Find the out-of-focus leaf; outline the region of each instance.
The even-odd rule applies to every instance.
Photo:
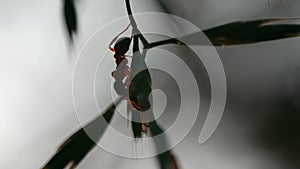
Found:
[[[132,110],[131,115],[132,119],[131,120],[132,130],[134,138],[141,138],[142,134],[142,123],[136,122],[139,121],[140,121],[140,112],[135,110]]]
[[[146,119],[155,119],[153,112],[149,110],[151,106],[149,99],[149,95],[152,90],[152,82],[149,70],[145,61],[146,51],[140,53],[139,46],[139,40],[140,36],[135,35],[133,45],[133,56],[131,66],[132,69],[130,77],[133,77],[130,84],[129,90],[130,100],[136,103],[143,108],[140,110],[137,106],[136,109],[140,111],[147,111]],[[159,152],[163,149],[167,149],[168,142],[164,135],[162,135],[159,137],[154,137],[162,133],[163,133],[163,129],[157,124],[155,120],[153,120],[146,125],[150,128],[150,132],[154,140],[156,147],[157,152]],[[170,150],[163,153],[158,154],[156,157],[158,160],[161,169],[179,169],[175,157]],[[137,122],[132,122],[132,128],[134,137],[141,137],[142,129],[142,124]],[[138,120],[138,118],[141,118],[138,111],[132,110],[132,120]],[[141,42],[148,47],[148,42]],[[138,121],[142,121],[141,119]]]
[[[287,21],[293,19],[263,19],[261,20],[247,21],[243,21],[235,22],[227,24],[206,30],[204,30],[204,34],[209,38],[213,45],[217,46],[230,45],[237,45],[262,42],[286,38],[295,37],[300,36],[300,25],[290,24],[274,24],[270,25],[270,23],[281,21]]]
[[[121,99],[119,99],[115,104],[111,104],[105,112],[104,114],[99,116],[79,130],[71,136],[63,143],[59,147],[55,154],[47,163],[42,169],[62,169],[71,163],[70,168],[75,168],[80,161],[86,156],[89,151],[95,147],[97,141],[99,141],[104,132],[114,113],[116,106],[120,103]]]
[[[158,155],[158,158],[160,166],[161,169],[179,169],[178,165],[177,164],[176,160],[174,156],[171,152],[172,151],[167,151],[163,153]]]
[[[263,42],[282,39],[287,38],[296,37],[300,36],[300,25],[296,24],[272,24],[280,21],[286,21],[297,20],[300,18],[290,18],[284,19],[276,18],[274,19],[264,19],[249,21],[239,21],[226,24],[205,30],[202,32],[198,32],[186,35],[182,37],[168,39],[152,43],[149,44],[148,48],[169,44],[189,45],[210,45],[203,37],[203,33],[205,34],[212,44],[212,45],[217,46],[240,45],[247,44]],[[182,42],[188,43],[184,44]]]
[[[64,1],[63,8],[65,22],[68,34],[71,42],[73,42],[73,37],[77,32],[77,16],[75,7],[74,0],[62,0]]]
[[[160,169],[179,169],[175,156],[173,155],[171,151],[166,151],[166,152],[159,154],[156,156],[158,160],[160,167]],[[153,120],[153,121],[149,123],[151,135],[154,137],[158,135],[163,133],[163,131],[161,127],[157,124],[155,120]],[[167,139],[162,135],[159,137],[154,138],[155,144],[158,152],[159,150],[160,152],[159,148],[161,148],[165,149],[168,143],[167,144]]]
[[[87,135],[83,128],[79,130],[64,142],[59,148],[56,153],[51,159],[43,168],[44,169],[61,169],[68,165],[71,161],[72,163],[70,168],[74,168],[95,145],[95,142]]]

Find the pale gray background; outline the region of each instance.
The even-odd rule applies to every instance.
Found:
[[[23,168],[40,168],[54,152],[58,145],[79,126],[73,106],[72,99],[72,75],[76,59],[68,49],[61,12],[61,1],[38,0],[14,0],[8,1],[0,0],[0,7],[0,71],[0,127],[1,138],[0,143],[0,168],[10,169]],[[223,62],[228,82],[228,103],[221,124],[212,138],[206,144],[201,145],[197,142],[203,119],[199,118],[197,123],[189,135],[178,147],[174,149],[182,167],[186,169],[196,168],[211,169],[264,169],[268,168],[277,169],[286,168],[293,169],[299,167],[299,133],[294,129],[299,119],[299,109],[294,110],[298,115],[291,118],[284,118],[286,113],[276,101],[279,98],[300,98],[295,94],[299,93],[299,38],[293,38],[284,40],[239,47],[217,48]],[[271,8],[265,0],[176,0],[162,1],[166,8],[163,8],[156,0],[132,0],[132,7],[135,12],[153,12],[166,10],[187,19],[202,29],[237,20],[276,17],[299,17],[300,2],[296,0],[287,0],[285,5],[279,4],[274,0]],[[80,47],[99,28],[110,21],[126,14],[123,0],[113,0],[104,2],[99,0],[78,1],[78,7],[80,28],[78,41]],[[132,160],[116,157],[96,147],[80,164],[78,168],[157,168],[154,159],[140,160]],[[284,131],[277,129],[284,123]],[[268,133],[277,133],[277,135],[268,137]],[[273,112],[280,111],[274,116]]]

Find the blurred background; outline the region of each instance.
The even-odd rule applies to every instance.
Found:
[[[0,7],[0,82],[0,130],[1,136],[0,143],[0,168],[10,169],[23,168],[40,168],[52,155],[61,142],[79,127],[72,100],[72,77],[76,60],[79,50],[92,34],[101,27],[113,20],[126,15],[124,0],[101,1],[97,0],[82,1],[78,0],[76,4],[78,15],[79,29],[75,52],[70,50],[62,16],[62,1],[30,0],[24,1],[18,0],[8,1],[0,0]],[[216,47],[223,64],[227,79],[228,94],[226,106],[221,123],[212,137],[204,144],[198,144],[198,137],[206,114],[199,116],[194,127],[188,135],[174,150],[181,166],[185,169],[199,168],[204,169],[264,169],[268,168],[277,169],[296,169],[300,167],[299,159],[300,155],[300,78],[299,37],[257,44],[228,47]],[[299,17],[300,2],[296,0],[286,0],[282,3],[272,0],[270,6],[267,0],[171,0],[131,0],[133,12],[168,12],[184,18],[196,25],[201,29],[209,28],[233,21],[280,17]],[[143,168],[150,169],[158,168],[154,158],[139,160],[117,157],[99,148],[95,148],[79,165],[78,168]]]

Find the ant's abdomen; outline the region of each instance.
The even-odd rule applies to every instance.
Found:
[[[135,75],[131,82],[129,86],[129,96],[131,101],[135,102],[138,106],[136,106],[132,105],[137,109],[141,111],[145,111],[151,108],[151,104],[149,100],[149,96],[151,92],[151,79],[148,70],[144,70]]]

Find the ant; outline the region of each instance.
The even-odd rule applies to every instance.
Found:
[[[116,70],[112,71],[112,76],[115,80],[114,85],[115,91],[116,91],[118,95],[122,96],[129,102],[134,106],[132,107],[138,110],[142,110],[142,106],[129,99],[129,98],[126,94],[126,89],[128,89],[130,84],[130,74],[132,70],[128,65],[128,61],[126,57],[132,57],[128,55],[125,54],[128,52],[132,39],[133,36],[129,37],[123,37],[119,38],[119,36],[125,32],[130,26],[130,23],[126,28],[115,37],[113,39],[110,43],[108,47],[110,51],[115,52],[114,56],[116,65]],[[125,83],[123,82],[124,80],[125,78]],[[111,46],[114,44],[114,47]]]
[[[129,51],[129,49],[133,36],[129,37],[123,37],[119,38],[119,36],[125,32],[130,26],[132,24],[129,24],[124,30],[115,37],[113,39],[110,43],[108,47],[110,51],[115,52],[114,56],[116,65],[116,70],[112,71],[112,76],[115,80],[114,84],[114,88],[118,95],[124,97],[125,100],[130,104],[133,111],[134,112],[140,111],[140,118],[142,122],[140,128],[141,126],[141,132],[147,133],[147,130],[148,126],[145,122],[144,123],[145,119],[143,112],[145,110],[144,106],[143,106],[139,104],[134,101],[128,96],[126,94],[127,89],[128,89],[134,85],[130,82],[130,76],[132,69],[127,65],[128,61],[126,57],[132,57],[125,54]],[[135,124],[138,124],[134,122],[132,123],[137,127]],[[139,98],[137,95],[137,99],[139,100]],[[114,44],[114,47],[111,46]],[[123,82],[124,80],[125,78],[125,82]],[[134,134],[137,135],[139,134]]]
[[[116,70],[112,72],[112,75],[115,79],[114,87],[118,95],[125,95],[126,88],[128,87],[128,83],[130,78],[130,73],[131,69],[130,68],[127,64],[128,64],[128,61],[126,57],[130,57],[126,55],[125,55],[129,49],[131,43],[132,37],[123,37],[119,39],[118,39],[121,34],[122,34],[129,28],[130,24],[126,27],[126,28],[113,39],[109,45],[109,49],[113,52],[115,52],[114,56],[116,64]],[[126,83],[123,83],[123,81],[126,77]],[[115,43],[113,48],[112,45],[113,43]]]

